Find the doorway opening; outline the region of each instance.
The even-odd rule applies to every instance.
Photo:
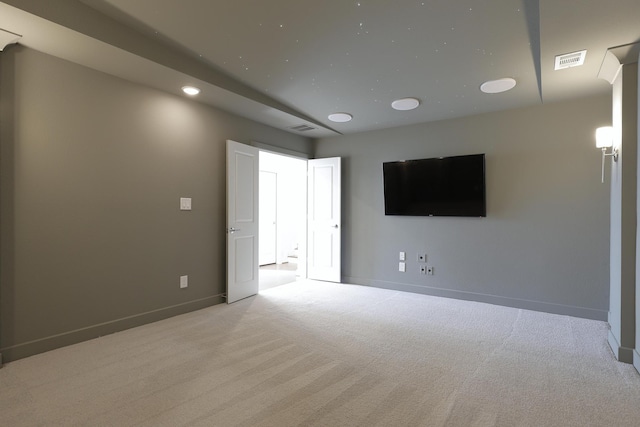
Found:
[[[290,164],[275,176],[276,208],[276,265],[297,256],[296,277],[340,283],[341,279],[341,157],[304,160],[297,157],[299,167]],[[227,140],[227,197],[226,254],[227,304],[232,303],[260,293],[259,245],[259,204],[260,148]],[[297,224],[293,245],[277,244],[280,231],[287,229],[277,224]],[[278,209],[278,199],[287,194],[296,199],[290,209]],[[306,172],[301,172],[300,179],[286,174],[295,169],[304,170],[303,165],[307,165]],[[281,183],[293,184],[293,189],[281,188]],[[265,163],[265,173],[270,171]],[[279,180],[278,174],[284,175]]]
[[[259,262],[259,289],[262,290],[294,282],[306,278],[307,216],[307,160],[286,156],[260,150],[259,155]]]

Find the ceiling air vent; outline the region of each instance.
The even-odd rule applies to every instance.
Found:
[[[295,131],[302,132],[311,131],[309,130],[313,130],[316,128],[306,125],[307,124],[304,124],[296,126],[289,128]]]
[[[586,55],[586,49],[581,51],[559,55],[555,57],[555,70],[559,70],[583,65]]]

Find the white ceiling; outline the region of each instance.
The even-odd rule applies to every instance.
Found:
[[[181,86],[190,82],[204,89],[198,100],[267,124],[312,137],[352,133],[564,100],[609,91],[609,83],[596,78],[607,48],[640,41],[640,0],[393,0],[61,0],[12,0],[0,2],[0,28],[22,35],[21,44],[140,83],[178,94]],[[481,93],[479,87],[485,80],[512,76],[519,84],[510,92],[490,95]],[[584,66],[554,72],[555,55],[588,49]],[[397,112],[389,106],[394,99],[411,96],[421,100],[418,110]],[[355,118],[349,123],[331,123],[326,117],[333,112],[349,112]],[[316,129],[306,132],[295,132],[289,129],[304,123]]]

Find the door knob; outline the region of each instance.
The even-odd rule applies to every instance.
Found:
[[[240,231],[240,229],[237,229],[232,227],[228,229],[227,232],[231,234],[237,231]]]

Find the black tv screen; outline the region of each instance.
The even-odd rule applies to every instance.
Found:
[[[384,189],[385,215],[486,217],[485,162],[485,154],[470,155],[433,158],[383,163]]]

